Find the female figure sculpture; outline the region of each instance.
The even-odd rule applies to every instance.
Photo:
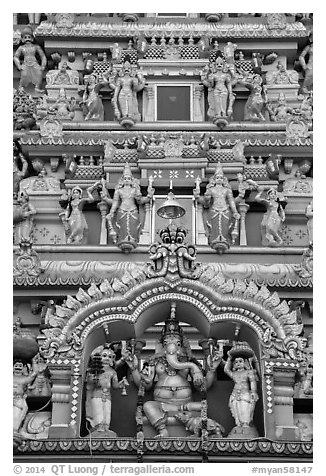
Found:
[[[311,32],[310,37],[310,43],[304,48],[299,57],[299,62],[305,72],[305,76],[302,89],[303,93],[309,93],[313,88],[313,38]],[[309,55],[308,61],[306,61],[306,56]]]
[[[29,202],[29,196],[24,190],[20,195],[17,206],[16,211],[17,215],[19,212],[20,220],[16,223],[15,232],[15,238],[16,243],[31,242],[34,222],[34,215],[36,214],[36,210],[34,206]]]
[[[286,99],[284,93],[280,93],[278,98],[278,102],[274,105],[273,105],[269,103],[267,105],[267,109],[270,115],[270,117],[271,121],[280,122],[285,122],[290,118],[292,117],[293,109],[287,104]]]
[[[113,350],[105,345],[102,349],[100,354],[98,353],[94,354],[92,358],[87,372],[86,381],[87,396],[86,397],[86,419],[90,422],[92,429],[92,436],[105,437],[116,437],[116,433],[110,430],[111,416],[111,389],[121,388],[122,384],[118,382],[117,372],[114,369],[116,356]]]
[[[28,374],[25,373],[24,363],[21,361],[16,361],[13,366],[13,426],[14,436],[18,433],[21,428],[27,413],[28,407],[26,402],[27,392],[27,386],[32,383],[36,376],[38,371],[38,367],[35,359],[33,359],[32,364],[32,371]]]
[[[87,190],[87,198],[82,198],[82,189],[77,186],[72,188],[71,195],[64,194],[61,198],[60,204],[64,208],[66,208],[65,212],[60,213],[60,216],[63,222],[67,236],[67,244],[86,244],[88,227],[83,211],[84,204],[95,202],[92,193],[94,186],[89,187]]]
[[[22,152],[21,147],[19,142],[15,141],[13,143],[13,191],[14,199],[16,199],[18,195],[19,189],[19,185],[22,179],[26,177],[28,169],[28,163]],[[20,167],[18,164],[20,161]]]
[[[237,210],[233,195],[227,179],[224,175],[221,165],[218,165],[214,174],[211,178],[207,186],[205,194],[201,198],[199,188],[194,189],[194,196],[197,202],[203,205],[204,208],[208,209],[206,219],[204,218],[204,223],[206,222],[208,241],[209,245],[215,250],[221,253],[230,247],[230,241],[234,243],[238,234],[238,227],[240,216]]]
[[[82,101],[85,105],[87,112],[85,117],[85,121],[89,120],[100,121],[104,121],[104,109],[101,97],[100,98],[99,92],[101,88],[108,84],[108,82],[105,78],[101,81],[96,73],[92,73],[84,77],[85,89]]]
[[[170,422],[168,418],[174,416],[179,412],[187,412],[188,417],[193,412],[201,412],[201,402],[192,402],[192,396],[193,392],[189,378],[191,378],[194,387],[199,389],[204,385],[208,388],[212,385],[215,372],[222,359],[222,355],[218,354],[215,355],[206,374],[206,381],[204,381],[203,372],[200,365],[196,360],[191,358],[189,347],[187,350],[187,343],[178,322],[175,318],[175,310],[176,304],[172,303],[170,316],[167,320],[162,331],[161,346],[140,373],[138,366],[138,358],[127,350],[122,353],[123,358],[130,368],[134,382],[137,386],[144,385],[144,390],[149,390],[154,386],[153,401],[144,402],[143,410],[149,422],[157,432],[159,437],[166,437],[170,436],[168,425],[178,425],[178,423]]]
[[[262,113],[264,107],[266,102],[266,96],[264,86],[262,86],[262,79],[260,75],[256,74],[249,80],[247,76],[242,80],[238,82],[250,90],[250,94],[245,104],[244,113],[244,121],[265,121],[265,118]]]
[[[201,75],[201,80],[204,86],[208,87],[208,104],[209,102],[208,116],[212,119],[214,123],[218,123],[223,117],[225,122],[226,118],[232,115],[233,111],[233,105],[235,98],[232,92],[231,74],[225,70],[225,63],[223,59],[218,56],[215,61],[215,63],[210,63],[210,65],[204,69]]]
[[[121,249],[125,252],[129,252],[138,246],[139,236],[142,224],[141,224],[139,216],[138,206],[150,202],[152,199],[155,191],[150,182],[148,189],[146,198],[142,196],[140,188],[139,181],[132,176],[130,166],[127,162],[124,169],[123,175],[116,186],[111,207],[110,212],[107,216],[107,221],[109,230],[109,234]],[[115,217],[115,225],[112,224]]]
[[[65,89],[61,88],[59,92],[58,98],[57,100],[52,107],[56,111],[56,115],[59,120],[72,120],[74,117],[75,113],[73,109],[73,106],[71,101],[67,99]]]
[[[258,193],[255,198],[256,201],[265,205],[267,210],[263,217],[261,227],[262,245],[272,247],[281,246],[283,242],[280,232],[281,226],[285,219],[285,212],[281,200],[285,203],[285,197],[272,187],[266,193],[266,199],[262,198],[262,194],[264,190],[262,187],[258,187]]]
[[[34,38],[32,29],[27,25],[22,32],[22,41],[23,45],[19,46],[14,56],[14,62],[18,70],[21,71],[21,76],[19,86],[25,88],[31,84],[34,84],[36,92],[43,92],[41,88],[42,78],[47,62],[46,57],[41,47],[38,45],[33,44]],[[41,61],[41,66],[37,60],[38,55]],[[20,58],[23,57],[23,64],[21,64]]]
[[[228,436],[228,438],[252,438],[258,436],[257,430],[252,425],[253,416],[256,403],[258,401],[257,384],[257,371],[251,367],[250,361],[254,356],[253,351],[245,344],[235,344],[228,353],[228,358],[223,371],[234,381],[234,387],[229,400],[229,407],[236,424]],[[246,357],[250,357],[249,361]]]
[[[140,120],[140,114],[138,110],[137,93],[145,87],[145,80],[140,71],[134,72],[129,61],[125,61],[119,75],[118,79],[116,80],[114,94],[112,99],[112,103],[115,115],[122,125],[128,127],[132,126],[135,122]]]

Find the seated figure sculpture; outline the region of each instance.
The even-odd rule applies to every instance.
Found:
[[[156,430],[158,438],[171,436],[172,426],[178,425],[181,432],[180,423],[174,421],[176,415],[180,412],[185,412],[189,416],[194,413],[198,416],[201,409],[201,402],[194,402],[192,397],[193,389],[189,377],[197,390],[203,387],[208,388],[212,385],[215,372],[222,359],[222,355],[216,351],[204,378],[203,371],[199,363],[190,357],[190,349],[186,349],[187,343],[179,324],[175,317],[176,303],[171,303],[171,315],[166,321],[162,331],[161,348],[149,361],[140,373],[138,366],[138,358],[127,349],[122,355],[131,370],[134,382],[138,387],[142,382],[146,391],[154,388],[153,396],[154,400],[144,402],[143,410],[150,424]]]
[[[107,222],[109,231],[109,235],[121,250],[125,252],[129,252],[138,246],[139,236],[142,226],[139,215],[138,206],[150,202],[154,194],[154,188],[149,184],[146,197],[142,196],[138,179],[135,179],[132,175],[130,166],[127,162],[124,169],[123,175],[116,186],[111,207],[110,212],[107,216]]]
[[[204,208],[208,209],[207,216],[204,220],[206,223],[206,230],[208,237],[208,242],[211,247],[220,253],[224,252],[230,246],[230,242],[234,243],[238,233],[238,227],[240,216],[237,210],[233,195],[227,179],[224,175],[222,165],[218,165],[214,174],[210,179],[203,197],[201,197],[199,188],[194,189],[194,195],[197,202],[203,205]]]
[[[257,372],[252,366],[250,361],[257,362],[254,357],[254,353],[250,347],[245,343],[236,343],[228,353],[228,358],[223,371],[234,381],[234,387],[229,399],[229,407],[236,424],[229,434],[227,438],[251,438],[258,437],[258,433],[256,429],[252,424],[253,416],[256,403],[258,401],[257,384]]]

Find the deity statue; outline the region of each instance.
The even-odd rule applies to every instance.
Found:
[[[130,165],[126,162],[123,174],[115,189],[111,208],[110,212],[107,216],[107,221],[109,230],[109,234],[120,248],[125,252],[129,252],[137,247],[142,224],[140,220],[138,206],[148,203],[152,200],[155,191],[150,180],[147,192],[147,196],[143,197],[140,189],[139,180],[134,178],[131,172]]]
[[[313,242],[313,201],[311,201],[306,208],[306,210],[305,214],[308,220],[307,223],[307,228],[308,232],[309,242],[311,245]]]
[[[115,352],[106,345],[101,347],[101,350],[96,349],[96,352],[92,354],[86,376],[86,417],[92,428],[92,437],[117,437],[116,433],[110,430],[111,416],[111,389],[123,388],[124,384],[124,379],[119,382],[116,370],[114,370],[116,358]]]
[[[28,163],[22,152],[20,144],[18,141],[13,141],[13,191],[14,199],[17,199],[19,190],[19,185],[22,179],[27,176],[28,167]]]
[[[292,117],[292,115],[294,111],[290,106],[288,106],[284,93],[280,93],[276,104],[272,104],[268,102],[266,106],[268,111],[269,112],[271,121],[280,122],[285,122]]]
[[[157,432],[159,437],[170,437],[169,425],[179,425],[174,420],[178,412],[187,412],[187,416],[198,415],[201,410],[201,402],[192,401],[193,390],[191,382],[196,389],[208,388],[212,385],[216,370],[222,359],[222,354],[215,352],[204,379],[203,371],[200,364],[191,357],[191,351],[189,345],[175,316],[176,310],[176,303],[171,304],[171,313],[164,326],[160,342],[155,354],[140,371],[138,359],[136,355],[127,350],[122,353],[122,357],[128,365],[131,370],[133,381],[138,386],[143,385],[145,390],[153,389],[153,400],[145,402],[143,406],[144,413],[150,424]]]
[[[19,243],[24,242],[31,242],[32,238],[33,229],[34,223],[34,216],[36,213],[35,207],[31,204],[29,200],[29,196],[26,191],[22,191],[16,205],[16,213],[19,214],[20,220],[16,222],[15,227],[15,242],[19,244]]]
[[[221,117],[225,123],[226,118],[232,115],[233,111],[233,105],[235,97],[232,91],[232,77],[223,59],[218,55],[214,63],[211,63],[202,70],[201,77],[201,81],[208,89],[208,104],[209,102],[208,116],[212,119],[214,123],[218,123]]]
[[[240,216],[237,210],[235,201],[233,196],[232,191],[227,179],[224,174],[222,166],[218,165],[213,176],[210,179],[203,197],[201,197],[199,187],[194,188],[194,197],[199,204],[203,205],[204,209],[208,209],[206,218],[204,214],[204,223],[206,223],[206,230],[208,237],[208,243],[213,249],[221,253],[230,247],[230,241],[234,244],[238,234],[238,227]]]
[[[112,100],[115,116],[122,125],[129,127],[142,118],[138,110],[137,93],[145,87],[145,79],[139,69],[134,71],[129,61],[125,61],[120,72],[118,77],[115,82],[114,94]]]
[[[21,71],[21,76],[19,86],[25,88],[31,84],[33,84],[36,92],[43,92],[41,88],[43,73],[46,67],[47,62],[46,57],[41,47],[38,45],[33,44],[34,40],[33,32],[30,26],[26,26],[23,30],[21,36],[23,45],[19,46],[14,56],[14,62],[18,70]],[[41,59],[41,64],[38,63],[37,56]],[[23,63],[19,60],[23,56]]]
[[[101,81],[96,73],[92,73],[89,75],[85,75],[84,78],[85,86],[85,90],[83,96],[82,101],[85,105],[87,113],[85,117],[85,121],[89,120],[100,121],[104,121],[104,109],[101,97],[100,98],[99,92],[101,88],[108,84],[107,80],[105,78]]]
[[[265,118],[262,112],[267,101],[265,88],[262,84],[262,79],[260,75],[256,74],[253,77],[249,78],[248,75],[244,75],[243,79],[239,80],[238,82],[250,90],[250,94],[246,102],[244,110],[244,121],[265,121]]]
[[[309,122],[311,122],[313,118],[313,92],[311,91],[306,96],[305,94],[300,105],[298,112],[301,116],[304,119]]]
[[[236,424],[228,436],[228,438],[253,438],[258,437],[258,433],[256,429],[252,424],[254,411],[256,403],[259,399],[257,391],[257,372],[253,367],[252,362],[257,363],[252,350],[246,343],[236,343],[228,352],[228,358],[224,367],[224,371],[233,381],[235,385],[229,399],[229,407]]]
[[[280,234],[282,224],[285,220],[285,214],[284,207],[286,202],[285,197],[272,187],[266,193],[266,198],[261,198],[264,191],[264,187],[258,187],[258,193],[255,198],[256,201],[265,205],[267,210],[263,217],[261,224],[262,245],[273,247],[281,246],[283,242],[282,238]]]
[[[32,384],[28,385],[28,395],[39,396],[47,396],[51,395],[51,388],[49,378],[49,373],[46,360],[38,354],[35,358],[35,361],[37,365],[37,374]]]
[[[305,72],[305,76],[302,89],[303,93],[309,93],[313,88],[313,37],[311,32],[310,37],[310,43],[304,48],[299,57],[299,62]],[[306,61],[306,56],[308,56],[308,61]]]
[[[278,71],[271,71],[267,72],[266,77],[266,84],[269,85],[273,85],[294,84],[298,84],[298,73],[294,70],[287,70],[281,61],[278,61],[277,66],[276,64],[277,70]]]
[[[57,100],[51,108],[56,111],[56,115],[57,119],[64,121],[65,120],[71,120],[74,118],[75,114],[74,105],[74,101],[72,97],[69,101],[67,98],[65,88],[61,88],[59,92],[58,98]]]
[[[60,218],[62,219],[67,237],[67,244],[86,244],[87,238],[88,226],[83,211],[84,204],[94,202],[94,198],[91,192],[95,189],[93,185],[87,189],[87,198],[82,198],[82,188],[76,186],[71,189],[71,194],[64,193],[61,198],[60,205],[66,210],[60,213]]]
[[[28,409],[26,401],[27,393],[27,389],[28,385],[32,383],[36,376],[38,371],[38,366],[35,357],[32,361],[32,371],[26,374],[26,365],[20,360],[14,361],[13,370],[13,427],[14,435],[19,433],[27,413]]]

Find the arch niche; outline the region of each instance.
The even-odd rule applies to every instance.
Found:
[[[232,339],[240,326],[239,340],[246,340],[254,350],[260,363],[260,401],[255,410],[261,416],[257,421],[260,435],[275,439],[294,439],[293,406],[293,394],[294,378],[297,367],[296,353],[300,347],[300,341],[292,327],[288,324],[291,314],[285,301],[281,301],[276,292],[272,293],[264,286],[259,288],[254,282],[246,283],[230,279],[219,285],[212,286],[199,280],[183,279],[169,283],[165,278],[146,279],[136,285],[133,277],[131,286],[124,280],[123,289],[92,285],[87,292],[80,290],[75,299],[68,295],[66,302],[58,310],[65,318],[65,324],[55,338],[48,337],[42,345],[42,353],[48,359],[53,385],[53,411],[50,437],[79,437],[83,414],[83,383],[90,353],[109,336],[109,341],[132,339],[141,340],[146,329],[156,323],[164,321],[169,314],[171,301],[177,302],[177,319],[198,329],[199,338]],[[208,400],[209,414],[219,420],[219,411],[214,413],[214,408],[220,408],[216,402],[223,395],[223,412],[232,387],[227,383],[222,393],[218,375],[214,387]],[[131,400],[136,407],[136,391],[131,385],[128,389],[128,403],[125,407],[132,408]],[[116,431],[119,436],[135,436],[129,433],[131,427]],[[123,398],[116,393],[114,399]]]

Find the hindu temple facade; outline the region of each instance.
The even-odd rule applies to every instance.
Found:
[[[133,13],[115,14],[14,14],[13,53],[14,57],[13,234],[14,313],[13,318],[13,437],[15,461],[116,461],[191,461],[195,462],[256,461],[308,462],[312,460],[313,367],[312,320],[313,187],[312,177],[313,103],[312,14]]]

